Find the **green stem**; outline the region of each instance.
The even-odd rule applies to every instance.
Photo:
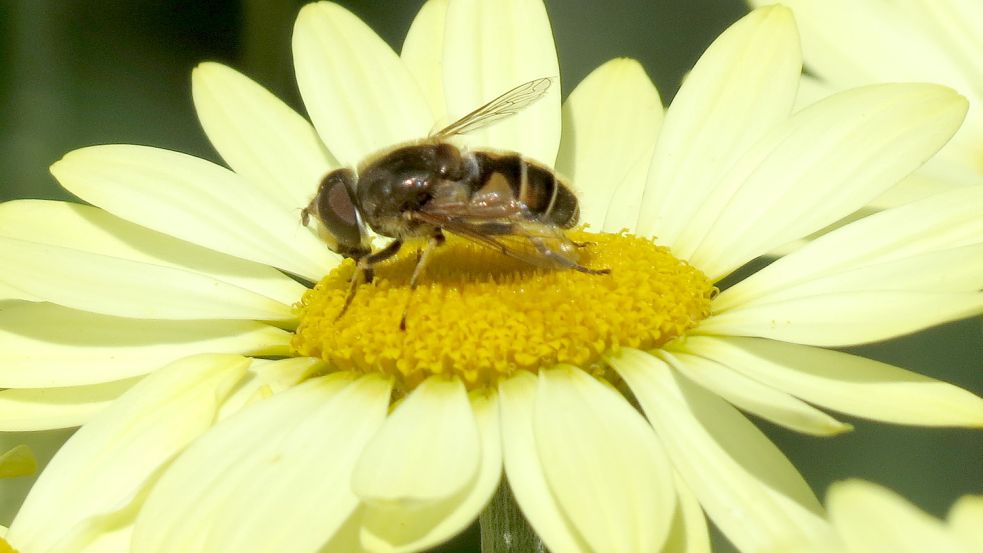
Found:
[[[479,520],[481,532],[481,553],[548,553],[545,547],[523,516],[507,483],[503,481],[489,504],[481,514]]]

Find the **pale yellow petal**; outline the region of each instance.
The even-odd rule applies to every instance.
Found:
[[[430,108],[436,126],[442,127],[449,123],[446,112],[447,108],[444,96],[443,67],[445,21],[449,0],[428,0],[421,8],[412,23],[404,40],[400,55],[403,62],[415,79]]]
[[[132,543],[132,553],[180,551],[184,553],[230,551],[243,553],[279,551],[314,553],[327,543],[350,517],[358,503],[349,486],[351,470],[363,447],[384,419],[390,391],[389,381],[371,376],[353,380],[353,376],[341,373],[307,382],[262,401],[225,420],[191,446],[169,468],[152,491],[137,520]]]
[[[834,483],[829,490],[828,504],[830,519],[839,534],[847,544],[850,553],[923,553],[927,552],[950,553],[970,553],[970,549],[965,547],[953,536],[949,535],[941,522],[918,509],[896,494],[878,485],[858,480]]]
[[[662,549],[662,553],[711,553],[711,543],[705,515],[699,501],[683,480],[678,473],[674,472],[674,486],[677,492],[678,502],[674,517],[673,526],[666,544]]]
[[[217,419],[222,420],[252,405],[290,388],[310,378],[324,368],[324,364],[318,359],[307,357],[288,357],[283,359],[273,360],[255,359],[250,366],[248,371],[234,391],[223,403]]]
[[[755,338],[723,338],[692,336],[687,340],[686,349],[717,361],[756,380],[817,405],[856,416],[894,423],[928,426],[983,426],[983,399],[957,387],[925,376],[867,358],[830,350]]]
[[[0,204],[0,236],[73,249],[90,253],[195,272],[257,293],[288,305],[294,303],[306,289],[294,280],[271,267],[216,252],[134,224],[95,207],[65,202],[41,200],[17,200]]]
[[[983,186],[960,189],[871,215],[819,237],[800,249],[779,259],[720,294],[714,301],[713,308],[718,313],[756,303],[763,303],[840,291],[878,290],[910,290],[968,292],[983,288],[983,216]]]
[[[39,243],[0,237],[0,266],[5,267],[1,278],[47,301],[75,309],[120,317],[184,320],[195,319],[244,319],[288,321],[296,316],[291,306],[228,283],[222,282],[200,273]],[[66,267],[71,267],[70,273],[66,273]]]
[[[966,495],[957,500],[948,513],[947,521],[953,533],[973,550],[983,550],[983,495]]]
[[[36,388],[87,385],[139,376],[180,358],[199,353],[238,353],[248,355],[284,355],[288,353],[291,333],[258,322],[229,320],[171,321],[121,318],[74,310],[48,303],[16,303],[0,309],[0,388]]]
[[[431,503],[372,506],[363,505],[364,514],[362,522],[361,540],[363,547],[371,551],[396,553],[422,551],[441,543],[462,531],[478,518],[481,511],[495,492],[502,475],[501,437],[497,402],[495,394],[476,392],[471,395],[471,404],[481,437],[481,466],[472,486],[466,487],[452,497]]]
[[[592,551],[561,510],[547,483],[543,465],[538,453],[536,441],[533,430],[533,418],[537,386],[537,379],[528,372],[521,371],[498,384],[502,423],[503,459],[508,483],[519,507],[536,533],[550,551],[568,553],[588,553]]]
[[[64,187],[81,198],[122,218],[180,239],[237,257],[273,266],[315,281],[337,264],[338,257],[327,249],[312,232],[301,225],[299,212],[284,207],[266,191],[251,185],[246,179],[223,167],[188,155],[161,149],[131,145],[105,145],[74,150],[53,165],[50,170]]]
[[[721,278],[741,265],[777,247],[821,229],[858,210],[913,171],[941,148],[961,124],[967,108],[966,100],[948,88],[926,84],[884,84],[839,93],[793,115],[786,123],[779,125],[740,158],[687,226],[687,234],[677,250],[714,280]]]
[[[911,291],[874,290],[858,292],[837,292],[766,303],[759,303],[733,309],[706,319],[694,332],[705,335],[754,336],[817,346],[844,346],[862,344],[902,336],[936,325],[977,315],[983,313],[983,293],[973,292],[954,293]]]
[[[674,352],[673,358],[679,362],[672,366],[689,379],[726,400],[738,408],[790,429],[809,434],[820,436],[828,436],[851,430],[851,425],[840,422],[825,413],[786,393],[743,375],[713,360],[699,356],[701,352],[698,347],[690,347],[685,341],[679,347],[696,355]]]
[[[298,16],[293,33],[293,52],[298,84],[310,117],[319,134],[334,156],[344,165],[356,165],[373,152],[395,144],[424,137],[431,130],[433,118],[417,83],[395,52],[363,22],[345,8],[330,2],[318,2],[304,6]]]
[[[104,531],[111,518],[133,510],[143,499],[142,492],[162,468],[187,445],[211,426],[221,401],[244,373],[251,360],[239,356],[221,355],[204,355],[185,359],[158,371],[145,379],[78,431],[53,458],[33,488],[11,526],[7,537],[25,551],[46,551],[57,544],[60,550],[77,550]]]
[[[123,380],[83,386],[32,388],[21,388],[0,390],[0,431],[31,431],[80,426],[107,407],[127,390],[140,381],[142,376]]]
[[[652,160],[638,223],[639,233],[656,236],[663,244],[677,245],[680,235],[706,200],[717,195],[718,182],[757,140],[790,113],[794,102],[801,65],[797,31],[790,12],[781,6],[756,10],[733,25],[713,42],[684,81],[666,114]]]
[[[403,505],[424,504],[448,498],[473,485],[480,463],[480,438],[475,417],[469,404],[466,389],[460,380],[434,376],[423,382],[401,403],[366,447],[355,468],[352,478],[352,490],[368,505]]]
[[[20,444],[0,454],[0,478],[8,478],[31,475],[37,471],[37,460],[32,450],[26,444]]]
[[[263,87],[233,69],[219,63],[204,62],[192,71],[192,89],[195,108],[204,131],[215,148],[230,167],[254,186],[264,189],[269,197],[288,210],[296,212],[306,206],[324,175],[339,166],[321,142],[313,126]]]
[[[799,539],[808,539],[825,531],[821,507],[803,479],[783,454],[758,430],[732,407],[675,375],[664,362],[646,353],[626,348],[618,355],[607,359],[629,385],[668,452],[673,465],[696,496],[708,516],[739,550],[765,551]]]
[[[550,166],[555,162],[561,130],[559,68],[550,23],[542,0],[499,0],[493,3],[476,0],[463,0],[450,3],[447,9],[443,57],[444,87],[449,119],[455,120],[513,88],[529,81],[546,77],[555,79],[546,96],[517,114],[488,127],[460,137],[461,142],[473,147],[483,147],[517,152]]]
[[[659,550],[668,537],[676,502],[672,471],[664,450],[643,417],[621,396],[576,367],[563,367],[541,372],[534,414],[534,433],[538,452],[549,487],[560,508],[593,551],[624,553]]]
[[[556,170],[571,180],[580,200],[580,221],[598,229],[614,224],[633,225],[634,221],[621,220],[609,223],[606,219],[610,202],[617,188],[633,189],[636,203],[641,199],[645,176],[631,170],[635,164],[650,158],[663,116],[662,104],[658,93],[642,66],[634,59],[618,58],[601,65],[585,78],[568,97],[562,108],[562,137],[556,163]]]

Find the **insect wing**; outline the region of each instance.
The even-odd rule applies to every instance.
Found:
[[[535,221],[504,218],[496,219],[486,219],[475,217],[443,215],[432,213],[417,212],[413,216],[423,222],[439,227],[448,232],[501,252],[503,254],[536,266],[551,268],[572,268],[578,266],[577,246],[556,226]]]
[[[550,77],[543,77],[522,84],[508,91],[433,134],[437,138],[445,138],[455,135],[468,133],[488,126],[518,113],[542,98],[553,84],[554,78]]]

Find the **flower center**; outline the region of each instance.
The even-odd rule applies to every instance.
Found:
[[[562,363],[575,365],[595,373],[601,364],[602,355],[622,347],[654,349],[678,337],[707,317],[715,287],[701,272],[647,239],[627,234],[595,234],[577,230],[567,232],[572,240],[590,243],[580,250],[580,262],[591,268],[610,268],[610,275],[593,275],[571,270],[543,269],[506,257],[499,252],[452,237],[435,252],[417,289],[410,295],[408,283],[417,259],[415,249],[405,247],[398,256],[376,267],[373,283],[360,285],[348,310],[339,318],[355,263],[347,260],[306,293],[301,302],[301,318],[292,345],[299,355],[319,357],[335,370],[384,373],[395,378],[398,388],[409,389],[433,374],[456,375],[470,388],[488,386],[520,369],[535,371]],[[398,326],[404,308],[408,304],[407,329],[402,332]]]

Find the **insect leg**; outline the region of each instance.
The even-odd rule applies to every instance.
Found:
[[[418,258],[415,268],[410,280],[409,289],[410,294],[404,307],[400,321],[400,330],[405,331],[407,314],[411,298],[420,278],[428,265],[431,255],[434,250],[445,242],[445,238],[438,227],[433,236],[431,236]]]
[[[362,281],[367,279],[371,281],[372,268],[377,264],[395,255],[400,249],[402,245],[402,240],[397,238],[391,242],[383,249],[373,252],[358,259],[356,263],[355,271],[351,277],[349,290],[343,306],[336,319],[341,317],[345,313],[352,302],[358,285]]]
[[[547,246],[542,238],[529,235],[528,239],[544,257],[548,258],[562,267],[572,269],[589,274],[598,275],[608,274],[612,271],[609,269],[591,269],[580,264],[564,256],[558,254]]]

